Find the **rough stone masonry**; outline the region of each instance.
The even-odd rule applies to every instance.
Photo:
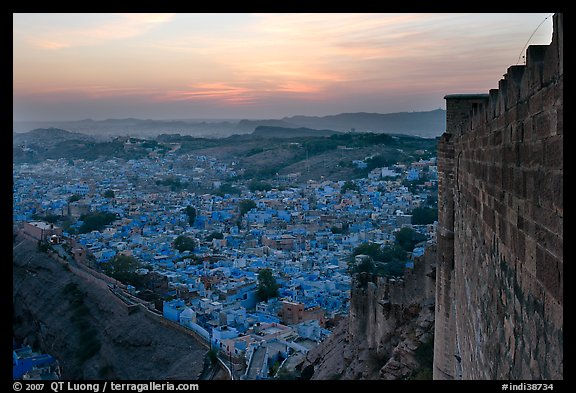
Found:
[[[439,221],[437,237],[438,261],[436,283],[434,379],[563,379],[563,14],[553,16],[553,36],[550,45],[531,45],[526,50],[526,64],[510,66],[497,88],[486,94],[454,94],[446,96],[447,127],[438,144],[439,194]]]

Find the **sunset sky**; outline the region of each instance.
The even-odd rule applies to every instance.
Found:
[[[496,86],[509,66],[523,63],[523,48],[538,25],[548,17],[530,40],[529,44],[550,44],[552,32],[552,13],[527,14],[348,14],[342,13],[302,14],[13,14],[13,120],[67,120],[121,118],[132,117],[150,119],[278,118],[295,115],[328,115],[346,112],[376,112],[427,111],[445,107],[443,95],[457,93],[486,93]]]

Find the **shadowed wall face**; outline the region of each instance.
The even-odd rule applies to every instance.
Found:
[[[526,66],[511,66],[497,88],[484,95],[449,95],[445,97],[447,104],[447,131],[440,140],[438,149],[439,187],[439,201],[438,265],[434,379],[563,379],[563,60],[563,41],[562,14],[554,15],[554,31],[551,44],[546,46],[530,46],[526,53]]]

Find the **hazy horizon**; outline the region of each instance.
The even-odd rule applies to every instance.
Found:
[[[334,116],[344,114],[355,114],[359,113],[372,114],[381,114],[412,113],[431,112],[437,110],[445,110],[445,108],[437,108],[432,110],[412,111],[382,112],[365,112],[361,111],[357,112],[348,112],[313,115],[303,115],[297,114],[274,118],[259,118],[255,117],[251,118],[247,117],[229,118],[139,118],[135,117],[113,118],[101,118],[97,119],[91,118],[76,119],[64,120],[60,119],[48,120],[44,119],[34,120],[13,120],[13,123],[68,123],[88,121],[100,122],[109,121],[139,120],[144,121],[148,121],[169,122],[173,121],[192,122],[238,122],[244,120],[254,121],[287,119],[300,116],[313,117],[323,117]]]
[[[497,82],[511,65],[522,63],[526,45],[550,44],[552,30],[551,13],[479,14],[225,14],[13,14],[13,122],[57,122],[136,118],[162,121],[207,119],[223,121],[273,119],[296,116],[326,116],[344,113],[386,113],[432,111],[445,108],[443,95],[457,93],[486,93],[497,86]]]

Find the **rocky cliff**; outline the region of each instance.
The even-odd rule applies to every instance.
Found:
[[[422,257],[416,259],[413,269],[407,271],[403,279],[397,280],[370,276],[366,286],[361,286],[362,277],[354,277],[351,296],[349,317],[341,322],[326,341],[311,351],[303,364],[303,368],[312,365],[314,369],[313,379],[381,379],[385,380],[398,379],[432,379],[432,365],[435,286],[435,269],[436,255],[435,246],[430,246]]]
[[[67,266],[38,251],[36,243],[17,235],[13,245],[13,335],[19,341],[23,341],[44,352],[52,355],[59,361],[63,379],[110,379],[127,380],[198,379],[203,377],[208,370],[206,359],[207,348],[195,338],[183,332],[162,325],[161,320],[140,307],[129,308],[109,290],[106,284],[88,275],[77,274],[73,266]]]

